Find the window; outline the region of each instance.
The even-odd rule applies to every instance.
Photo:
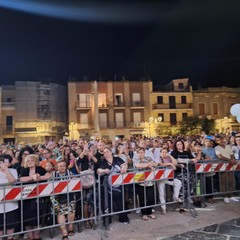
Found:
[[[133,105],[135,106],[139,106],[140,104],[140,93],[133,93],[132,95]]]
[[[133,122],[134,126],[139,126],[141,122],[141,112],[133,112]]]
[[[172,125],[176,125],[177,122],[176,113],[170,113],[170,124]]]
[[[107,128],[107,113],[99,113],[99,120],[100,128]]]
[[[10,97],[6,98],[5,102],[12,102],[12,98],[8,98]]]
[[[77,95],[78,105],[80,107],[91,107],[91,95],[89,94],[79,94]]]
[[[8,131],[12,131],[13,129],[13,116],[6,116],[6,130]]]
[[[49,112],[49,105],[41,105],[41,107],[40,111],[45,113]]]
[[[86,113],[81,113],[80,116],[80,120],[81,128],[87,128],[88,126],[88,114]]]
[[[117,128],[122,127],[124,127],[124,120],[123,113],[115,113],[115,117],[116,125]]]
[[[163,104],[163,96],[157,96],[157,104]]]
[[[186,104],[187,102],[186,96],[181,96],[181,102],[182,104]]]
[[[43,90],[43,95],[50,95],[50,90]]]
[[[176,107],[176,101],[175,96],[169,96],[169,108],[171,109],[175,109]]]
[[[115,96],[115,105],[118,106],[122,105],[123,103],[123,94],[121,93],[116,93]]]
[[[106,107],[107,106],[106,99],[106,94],[104,93],[99,93],[98,96],[98,103],[99,107]]]
[[[163,123],[164,119],[164,114],[162,113],[158,113],[158,119],[159,117],[163,120],[161,120]]]
[[[183,89],[184,88],[184,84],[183,83],[179,83],[178,86],[179,89]]]
[[[203,103],[199,103],[198,105],[199,115],[205,115],[205,104]]]
[[[188,114],[186,113],[182,113],[182,121],[186,121],[188,116]]]
[[[218,115],[219,114],[218,109],[218,103],[212,103],[212,114],[214,115]]]

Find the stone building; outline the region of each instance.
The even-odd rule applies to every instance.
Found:
[[[208,87],[210,88],[199,89],[193,91],[193,111],[195,115],[201,118],[205,117],[209,119],[214,119],[216,124],[216,128],[217,132],[221,133],[234,132],[239,132],[240,128],[239,124],[234,117],[230,113],[230,107],[236,103],[240,103],[240,88],[216,87]]]
[[[42,142],[46,139],[57,139],[63,136],[67,129],[67,100],[65,87],[61,85],[53,83],[49,83],[26,81],[16,81],[14,85],[3,85],[1,88],[1,132],[2,130],[1,138],[1,142],[13,142],[38,143]]]
[[[151,105],[152,109],[150,118],[149,119],[153,118],[157,124],[157,127],[160,128],[164,126],[167,127],[176,125],[187,117],[193,115],[192,102],[193,104],[192,92],[192,88],[189,83],[189,79],[185,78],[181,79],[176,79],[171,81],[168,85],[155,89],[155,91],[151,93],[150,98],[151,96]]]

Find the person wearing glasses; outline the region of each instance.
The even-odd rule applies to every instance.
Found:
[[[55,167],[57,163],[58,162],[54,159],[52,159],[52,152],[51,150],[46,148],[47,149],[44,149],[42,154],[44,159],[39,163],[39,167],[40,166],[45,169],[46,165],[47,162],[51,162]]]

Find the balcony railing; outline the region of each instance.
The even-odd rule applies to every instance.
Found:
[[[119,103],[114,103],[114,107],[126,107],[127,106],[126,102],[123,102]]]
[[[130,107],[144,107],[145,105],[144,101],[133,101],[130,103]]]
[[[15,107],[15,102],[2,102],[2,107]]]
[[[192,109],[192,103],[180,104],[182,103],[176,103],[175,106],[175,108],[171,106],[170,108],[170,104],[154,104],[152,105],[153,109]]]
[[[84,103],[86,104],[81,103],[78,101],[76,101],[75,104],[75,108],[78,109],[90,109],[91,108],[91,104],[89,103]]]

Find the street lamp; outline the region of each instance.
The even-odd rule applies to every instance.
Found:
[[[149,134],[148,133],[149,137],[155,137],[157,135],[155,129],[156,129],[155,125],[156,127],[156,124],[158,124],[162,121],[162,117],[156,117],[158,118],[154,117],[150,117],[149,120],[149,132],[148,130]]]

